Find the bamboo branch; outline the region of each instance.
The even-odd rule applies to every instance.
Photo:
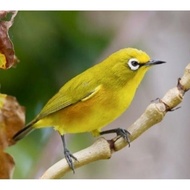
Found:
[[[128,129],[131,134],[130,139],[131,142],[140,136],[144,132],[152,126],[160,122],[168,111],[171,111],[182,102],[185,92],[190,89],[190,64],[188,64],[185,69],[184,75],[178,81],[177,86],[169,90],[162,99],[161,99],[156,103],[152,103],[147,107],[145,111]],[[74,163],[76,168],[80,167],[94,161],[105,159],[109,159],[114,152],[118,151],[129,144],[122,138],[116,138],[109,140],[102,138],[97,139],[93,145],[74,154],[74,156],[79,160]],[[49,168],[42,176],[41,179],[51,179],[62,178],[70,169],[65,159],[62,159]]]

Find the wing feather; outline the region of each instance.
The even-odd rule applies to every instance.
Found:
[[[78,76],[74,78],[68,82],[60,89],[58,93],[53,96],[46,104],[37,117],[37,120],[39,120],[49,115],[67,107],[71,105],[75,104],[80,101],[84,101],[92,97],[100,88],[99,89],[100,84],[95,84],[92,76],[85,77],[85,80],[81,80],[81,78],[79,74]]]

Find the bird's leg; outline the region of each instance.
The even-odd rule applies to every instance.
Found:
[[[62,143],[63,143],[64,155],[67,162],[70,168],[72,169],[73,173],[75,173],[74,165],[72,159],[73,158],[76,162],[77,160],[77,158],[73,156],[70,152],[66,147],[66,145],[64,135],[61,135]]]
[[[130,148],[130,141],[129,137],[130,133],[125,129],[119,128],[115,128],[117,129],[113,129],[100,132],[100,135],[112,133],[116,133],[118,137],[119,136],[123,137],[126,142],[127,142]]]

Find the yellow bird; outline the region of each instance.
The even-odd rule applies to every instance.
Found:
[[[152,65],[155,65],[165,63],[164,61],[156,60],[151,60],[149,56],[144,52],[140,50],[132,48],[125,48],[114,53],[100,63],[88,69],[72,79],[65,84],[61,88],[46,104],[36,118],[26,125],[26,127],[16,133],[13,138],[17,142],[32,130],[38,128],[50,127],[51,125],[61,135],[64,149],[64,155],[70,167],[74,171],[74,165],[72,159],[77,160],[66,147],[64,135],[68,133],[73,133],[92,132],[92,134],[96,136],[108,133],[115,133],[120,136],[121,136],[129,143],[129,134],[127,130],[119,128],[101,132],[101,129],[116,119],[128,108],[134,97],[136,90],[143,78],[145,74]]]

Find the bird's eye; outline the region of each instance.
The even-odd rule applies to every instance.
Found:
[[[132,58],[128,61],[128,65],[131,70],[135,71],[136,70],[140,67],[139,62],[137,59],[133,58]]]

